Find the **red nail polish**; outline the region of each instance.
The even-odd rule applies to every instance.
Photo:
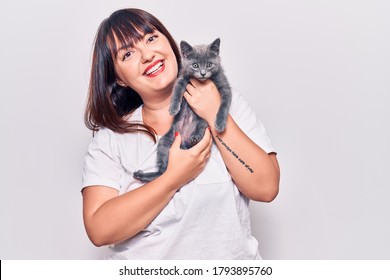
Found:
[[[207,127],[208,130],[211,131],[210,128],[211,127]]]
[[[175,137],[178,136],[179,133],[176,131],[175,133]]]

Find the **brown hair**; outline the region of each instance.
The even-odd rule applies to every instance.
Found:
[[[84,119],[85,125],[95,133],[101,128],[106,127],[118,133],[129,133],[140,132],[145,133],[150,136],[155,140],[156,133],[151,127],[141,123],[131,123],[122,118],[131,113],[143,103],[142,99],[136,91],[129,87],[122,87],[116,83],[117,79],[114,67],[114,57],[118,49],[115,38],[123,45],[131,46],[142,39],[143,34],[152,33],[155,29],[166,36],[174,52],[180,71],[181,63],[180,52],[176,43],[168,31],[158,19],[145,11],[138,9],[123,9],[115,12],[101,23],[98,29],[95,39],[94,44],[89,90]]]

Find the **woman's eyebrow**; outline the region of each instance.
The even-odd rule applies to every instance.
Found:
[[[132,44],[130,43],[126,43],[128,44],[123,44],[118,50],[117,48],[116,54],[116,58],[120,52],[127,49],[132,48]]]
[[[132,48],[133,48],[134,44],[134,42],[127,42],[129,43],[122,44],[120,48],[118,50],[117,48],[116,54],[116,58],[120,52],[127,49]],[[142,35],[141,36],[137,41],[141,41],[143,39],[147,36],[151,34],[155,34],[156,32],[156,30],[154,30],[150,32],[146,32]]]

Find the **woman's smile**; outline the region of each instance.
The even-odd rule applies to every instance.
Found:
[[[118,77],[118,81],[120,85],[130,87],[140,95],[144,102],[148,95],[156,97],[155,93],[158,92],[166,94],[170,94],[172,89],[173,84],[177,77],[178,67],[176,57],[168,40],[164,35],[157,31],[150,33],[144,34],[142,39],[134,44],[134,46],[121,48],[118,52],[115,62],[115,70]]]
[[[146,68],[144,75],[148,77],[154,77],[158,75],[159,74],[164,71],[165,67],[164,60],[162,59],[156,61]]]

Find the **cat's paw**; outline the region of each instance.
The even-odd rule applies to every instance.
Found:
[[[142,181],[143,180],[144,172],[142,170],[138,170],[138,171],[133,172],[133,176],[134,178]]]
[[[225,130],[226,126],[226,122],[220,122],[216,121],[215,124],[215,128],[218,133],[221,133]]]
[[[180,106],[178,104],[177,106],[171,105],[169,109],[169,111],[170,115],[175,116],[177,115],[180,110]]]
[[[188,145],[190,148],[194,146],[200,142],[201,138],[199,137],[193,136],[195,137],[191,137],[188,141]]]

